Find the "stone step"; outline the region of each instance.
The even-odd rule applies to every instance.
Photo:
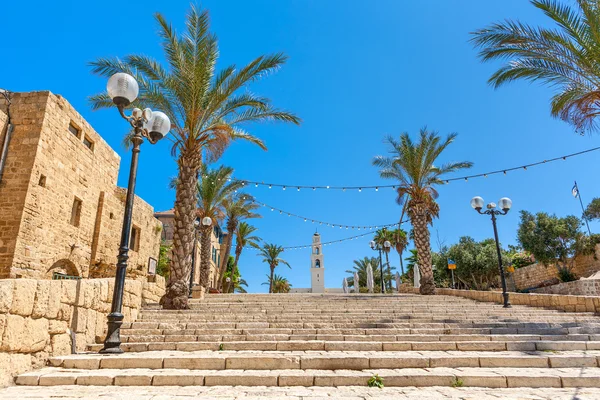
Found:
[[[66,369],[51,367],[21,375],[16,378],[17,385],[37,386],[71,385],[118,386],[282,386],[327,386],[367,386],[368,380],[376,374],[383,378],[383,382],[386,387],[421,387],[442,386],[449,387],[454,386],[498,388],[515,387],[543,388],[556,387],[600,387],[600,368],[594,367],[566,368],[448,368],[444,367],[432,368],[376,369],[352,370],[302,370],[298,369],[280,370],[201,370],[179,369],[105,369],[97,370]]]
[[[247,370],[308,369],[329,370],[348,369],[352,370],[379,369],[458,367],[474,367],[491,368],[495,367],[544,368],[599,367],[600,351],[558,351],[554,353],[540,352],[500,351],[496,353],[484,354],[479,351],[392,351],[383,353],[375,351],[333,351],[197,351],[188,353],[177,351],[155,351],[138,354],[118,355],[87,354],[55,357],[50,358],[49,365],[69,369],[133,369],[137,368],[158,369],[168,369],[219,370],[228,369]]]
[[[530,341],[504,341],[500,340],[492,341],[444,341],[416,342],[400,341],[396,342],[342,341],[303,340],[299,341],[268,341],[212,341],[200,342],[196,341],[188,342],[183,341],[163,342],[129,342],[121,344],[124,350],[130,352],[139,352],[165,350],[192,351],[211,350],[255,350],[270,351],[283,350],[316,351],[350,350],[361,351],[479,351],[483,352],[506,351],[553,351],[576,350],[600,350],[600,342],[584,341]],[[88,345],[89,350],[96,352],[102,348],[102,344]]]

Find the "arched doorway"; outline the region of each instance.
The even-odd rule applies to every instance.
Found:
[[[77,268],[73,262],[67,259],[62,259],[57,261],[48,269],[47,273],[52,277],[55,273],[61,275],[79,277],[80,274]]]

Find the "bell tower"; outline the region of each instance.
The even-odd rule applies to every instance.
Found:
[[[321,239],[319,233],[315,233],[313,236],[311,252],[311,265],[310,269],[311,273],[311,293],[325,293],[324,284],[324,266],[322,248]]]

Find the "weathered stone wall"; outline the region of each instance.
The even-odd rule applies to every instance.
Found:
[[[596,296],[600,296],[600,279],[581,279],[576,281],[562,283],[546,287],[533,290],[531,291],[534,293],[557,294],[568,295]]]
[[[15,129],[10,143],[5,178],[0,186],[0,220],[4,224],[0,230],[0,277],[50,278],[55,271],[83,277],[104,277],[114,275],[124,209],[125,190],[116,186],[120,158],[66,100],[49,92],[14,93],[10,110]],[[134,208],[133,223],[139,230],[139,240],[130,252],[129,269],[130,275],[146,275],[149,257],[158,258],[161,223],[153,217],[153,208],[137,197]],[[76,224],[71,220],[76,198],[81,202],[80,215]],[[76,135],[68,129],[71,125],[76,128]]]
[[[600,297],[596,296],[579,296],[552,294],[522,293],[510,293],[510,303],[514,305],[524,305],[558,310],[570,312],[591,312],[600,313]],[[448,288],[436,288],[436,295],[443,295],[463,297],[479,301],[488,302],[503,303],[502,292],[498,291],[457,290]],[[419,293],[419,289],[403,283],[400,288],[400,293]]]
[[[97,337],[104,337],[106,330],[106,317],[110,310],[115,279],[47,280],[17,279],[0,280],[0,386],[6,386],[12,382],[12,377],[19,373],[44,365],[49,356],[71,354],[74,336],[76,351],[84,351],[87,344],[95,343]],[[155,302],[165,292],[165,283],[163,277],[153,277],[153,282],[138,280],[126,280],[123,302],[123,312],[126,322],[135,320],[142,305]]]
[[[537,287],[543,284],[555,284],[559,283],[557,275],[557,269],[554,264],[546,265],[537,263],[526,267],[516,269],[513,275],[512,273],[517,291]],[[583,256],[576,258],[572,271],[579,277],[587,277],[600,270],[600,246],[596,246],[596,255]]]

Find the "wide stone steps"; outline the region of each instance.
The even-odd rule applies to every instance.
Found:
[[[551,369],[547,368],[451,368],[442,367],[438,368],[370,369],[360,370],[303,370],[299,369],[259,370],[201,370],[179,369],[118,369],[86,370],[59,368],[47,368],[37,371],[20,375],[15,382],[20,385],[37,386],[71,385],[116,386],[285,386],[323,387],[356,386],[366,386],[370,378],[377,374],[382,378],[385,387],[428,387],[432,386],[505,388],[510,387],[548,388],[591,387],[600,387],[600,368],[594,367],[562,368]]]
[[[567,341],[563,340],[539,341],[446,341],[398,342],[340,341],[293,341],[232,341],[188,342],[177,341],[169,342],[129,342],[121,344],[122,349],[127,352],[138,352],[167,350],[190,351],[213,350],[250,350],[273,351],[278,350],[285,351],[289,350],[306,351],[344,351],[348,350],[357,351],[455,351],[550,351],[573,350],[600,350],[600,341]],[[88,346],[90,351],[98,351],[103,347],[102,343]]]

